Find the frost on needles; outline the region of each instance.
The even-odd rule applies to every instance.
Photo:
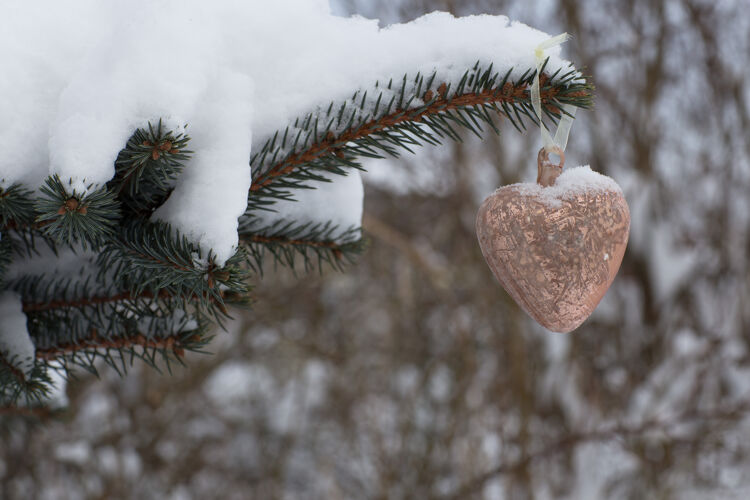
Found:
[[[81,0],[58,2],[47,0],[28,6],[11,2],[0,5],[0,17],[7,28],[0,31],[0,56],[10,77],[0,80],[0,264],[4,347],[0,355],[0,406],[35,405],[44,399],[51,369],[65,373],[73,364],[95,372],[104,363],[123,372],[135,356],[160,367],[181,361],[186,350],[201,350],[211,325],[226,320],[229,305],[247,303],[250,278],[261,275],[263,258],[270,255],[279,265],[316,269],[328,264],[338,269],[361,251],[362,186],[358,171],[362,159],[395,156],[423,145],[499,129],[503,120],[520,131],[537,122],[528,91],[535,72],[534,48],[549,35],[500,16],[455,17],[437,12],[405,24],[379,28],[376,20],[332,17],[326,2],[145,1],[118,3]],[[560,104],[588,107],[592,98],[589,84],[554,48],[549,51],[540,81],[545,121],[553,122],[560,118]]]

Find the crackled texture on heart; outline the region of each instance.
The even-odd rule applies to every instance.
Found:
[[[626,201],[621,193],[608,190],[591,190],[564,197],[554,207],[532,194],[522,192],[516,185],[500,189],[485,200],[477,216],[477,233],[482,252],[495,276],[518,304],[539,323],[552,331],[567,332],[579,326],[593,311],[613,281],[622,260],[629,235],[630,217]]]

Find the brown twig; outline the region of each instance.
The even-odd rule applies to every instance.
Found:
[[[48,418],[54,411],[47,407],[31,407],[9,406],[0,407],[0,416],[13,416],[36,417],[41,419]]]
[[[144,348],[171,349],[177,356],[182,357],[184,354],[184,349],[181,341],[177,334],[168,337],[156,339],[150,339],[140,334],[128,337],[110,338],[104,338],[99,336],[97,330],[92,330],[91,334],[88,338],[82,339],[77,343],[64,344],[44,349],[37,348],[36,355],[37,359],[51,360],[61,356],[74,354],[81,351],[101,349],[107,350],[114,349],[133,348],[139,346]]]

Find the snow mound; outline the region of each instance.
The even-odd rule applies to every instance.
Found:
[[[609,191],[622,194],[620,186],[611,178],[594,171],[587,165],[563,170],[552,186],[544,187],[536,183],[523,183],[513,184],[506,187],[513,187],[521,194],[525,196],[533,196],[542,202],[552,206],[558,206],[561,200],[566,200],[581,194],[587,193]]]

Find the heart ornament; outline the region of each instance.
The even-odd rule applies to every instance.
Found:
[[[562,171],[564,156],[560,149],[551,150],[561,158],[560,165],[552,163],[546,150],[542,149],[538,156],[538,176],[536,184],[516,184],[502,187],[486,198],[480,208],[476,220],[476,230],[482,253],[494,275],[519,306],[545,328],[559,332],[570,332],[579,326],[593,311],[605,294],[616,276],[626,248],[630,225],[629,210],[621,189],[612,179],[592,171],[587,167],[579,167]]]

